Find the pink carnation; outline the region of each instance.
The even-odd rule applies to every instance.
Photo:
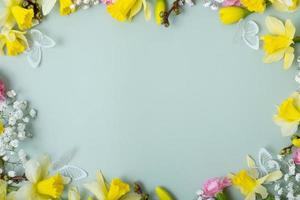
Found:
[[[300,165],[300,148],[297,148],[294,153],[293,156],[293,160],[296,165]]]
[[[0,80],[0,102],[3,102],[6,98],[5,99],[5,94],[6,90],[4,82]]]
[[[225,177],[221,177],[219,178],[213,178],[209,179],[204,183],[203,190],[203,195],[207,197],[213,197],[218,193],[223,191],[223,189],[231,185],[231,180]]]
[[[241,6],[240,0],[225,0],[222,4],[222,6],[226,7],[231,6]]]
[[[114,3],[116,1],[114,0],[101,0],[101,4],[102,3],[106,5],[109,5]]]

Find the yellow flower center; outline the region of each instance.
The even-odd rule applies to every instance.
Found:
[[[232,184],[240,188],[242,194],[244,194],[246,196],[254,191],[258,184],[256,180],[250,176],[248,174],[246,170],[242,170],[232,178]]]
[[[55,198],[59,198],[61,195],[64,189],[63,179],[61,175],[59,174],[56,175],[51,177],[50,177],[37,183],[36,188],[37,186],[37,192],[43,195],[50,196],[48,197]]]
[[[267,35],[262,37],[263,41],[264,39],[264,50],[265,50],[267,54],[271,54],[281,50],[283,50],[290,46],[293,42],[294,41],[290,38],[286,36],[281,36]]]
[[[7,40],[6,43],[7,55],[10,56],[15,56],[25,51],[26,47],[27,46],[18,41],[18,39],[13,40],[15,41],[11,41]]]
[[[130,191],[130,189],[129,185],[125,183],[120,179],[113,179],[111,183],[107,197],[107,200],[117,200],[121,198],[124,195]]]
[[[294,99],[291,97],[290,97],[281,104],[278,110],[278,117],[284,119],[286,121],[290,122],[299,121],[300,119],[300,112],[296,106],[295,107]]]
[[[13,15],[18,25],[21,30],[28,29],[32,27],[32,21],[34,14],[34,13],[33,9],[26,9],[19,6],[13,6],[11,9]]]

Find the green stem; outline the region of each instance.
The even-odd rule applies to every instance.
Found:
[[[220,192],[216,195],[215,199],[218,200],[227,200],[227,198],[225,194],[223,193],[225,192]]]
[[[293,41],[295,42],[293,43],[300,43],[300,36],[295,36],[297,37],[294,37]]]

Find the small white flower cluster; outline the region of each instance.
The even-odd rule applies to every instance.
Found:
[[[76,5],[73,5],[77,8],[87,9],[95,5],[98,5],[100,2],[100,0],[75,0],[74,3]]]
[[[203,6],[209,8],[211,8],[213,10],[218,10],[221,6],[224,0],[204,0],[203,2]]]
[[[22,163],[26,161],[27,155],[24,150],[18,150],[20,142],[29,137],[32,137],[32,134],[29,132],[28,127],[30,124],[31,120],[35,118],[37,114],[36,110],[29,107],[27,100],[18,100],[16,92],[13,90],[6,92],[6,99],[2,102],[0,102],[0,122],[3,129],[2,133],[0,133],[0,160],[4,161],[4,163],[15,163],[19,162]]]
[[[295,162],[291,159],[287,160],[286,162],[283,158],[279,157],[279,158],[281,162],[281,167],[286,169],[282,179],[275,184],[274,187],[275,195],[274,193],[275,200],[279,200],[285,197],[285,199],[290,200],[300,200],[300,184],[299,186],[300,180],[300,173],[297,172]]]

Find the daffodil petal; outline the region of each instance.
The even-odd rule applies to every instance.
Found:
[[[283,50],[279,51],[278,51],[274,53],[267,55],[265,55],[263,61],[266,63],[271,63],[276,62],[282,59],[284,56],[285,51]]]
[[[247,163],[249,168],[256,168],[256,165],[254,160],[248,155],[247,154],[246,160],[247,158]]]
[[[284,24],[281,21],[274,17],[268,16],[265,21],[267,28],[271,34],[278,35],[283,35],[285,32],[285,28]]]
[[[41,178],[42,171],[40,163],[36,160],[34,160],[32,159],[25,163],[25,173],[26,177],[31,183],[35,183],[39,181]]]
[[[11,192],[7,195],[6,200],[16,200],[16,196],[17,192]]]
[[[80,195],[77,188],[75,187],[73,187],[69,189],[68,196],[68,200],[80,200]]]
[[[101,189],[103,194],[106,196],[108,192],[108,190],[105,182],[104,177],[101,171],[97,171],[96,173],[97,181],[98,184]]]
[[[96,181],[92,181],[94,182],[91,182],[84,184],[84,187],[88,190],[93,194],[95,195],[98,200],[105,200],[105,195],[104,195],[102,190],[100,188],[97,182]]]
[[[151,19],[151,6],[149,2],[145,0],[143,0],[144,15],[146,20],[147,20],[147,21]]]
[[[295,27],[291,21],[292,20],[287,19],[289,20],[286,20],[285,25],[285,32],[287,33],[285,33],[288,37],[293,38],[294,38],[295,33],[296,31]]]
[[[41,178],[43,179],[47,177],[49,172],[49,169],[51,164],[50,157],[47,155],[42,155],[42,156],[38,158],[38,162],[40,163],[41,169]]]
[[[267,189],[261,185],[258,185],[255,190],[255,192],[261,195],[262,199],[263,199],[267,198],[268,194]]]
[[[24,200],[22,199],[31,200],[36,200],[35,196],[33,194],[34,192],[33,191],[34,189],[32,184],[28,183],[28,184],[23,185],[17,192],[15,195],[15,200]]]
[[[271,174],[265,175],[267,176],[265,180],[265,183],[273,182],[274,181],[279,180],[282,176],[283,175],[281,171],[280,170],[276,170],[276,171],[269,173]]]
[[[284,69],[287,69],[285,70],[289,69],[292,64],[294,60],[294,48],[291,47],[287,48],[287,49],[284,56],[284,61],[283,65]]]
[[[251,193],[247,195],[245,199],[246,200],[255,200],[256,198],[256,197],[255,193]]]
[[[298,129],[299,123],[299,121],[293,122],[287,122],[281,119],[276,116],[274,118],[274,122],[281,128],[281,132],[282,136],[287,137],[292,135],[296,133]]]
[[[257,169],[256,168],[252,168],[248,170],[248,172],[249,176],[255,179],[257,179],[259,177],[259,173]]]
[[[143,4],[142,0],[137,0],[135,4],[130,11],[128,19],[131,20],[132,20],[132,19],[136,14],[137,16],[138,11],[139,13],[141,9]]]

